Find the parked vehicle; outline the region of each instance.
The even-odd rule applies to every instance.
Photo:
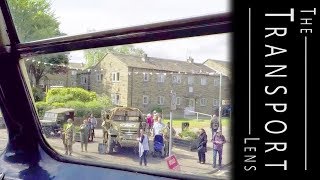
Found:
[[[108,110],[103,110],[102,113],[103,122],[104,136],[104,142],[106,145],[106,153],[111,154],[115,148],[127,147],[131,147],[137,150],[138,148],[138,141],[136,140],[139,136],[139,129],[145,128],[145,123],[144,118],[142,113],[139,109],[135,108],[125,107],[118,107]]]
[[[65,124],[69,118],[74,119],[74,109],[68,108],[56,108],[58,109],[53,109],[46,111],[42,120],[40,120],[40,121],[42,128],[43,133],[46,137],[59,136],[60,136],[61,129],[63,128],[63,124]]]

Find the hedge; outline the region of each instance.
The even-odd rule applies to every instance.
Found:
[[[88,102],[92,101],[97,100],[97,96],[95,92],[91,92],[81,88],[55,88],[48,90],[48,91],[46,95],[46,102],[50,104],[54,102],[58,102],[62,103],[70,101],[75,101]]]

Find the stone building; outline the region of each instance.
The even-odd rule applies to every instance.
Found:
[[[196,63],[190,58],[184,61],[173,60],[150,57],[146,55],[142,57],[137,56],[109,53],[96,65],[79,73],[78,78],[79,85],[85,89],[97,92],[99,94],[105,94],[112,98],[113,105],[136,107],[140,109],[145,113],[149,113],[154,109],[159,108],[163,110],[165,114],[169,114],[171,102],[170,93],[172,89],[176,94],[177,109],[174,113],[175,117],[193,114],[189,111],[193,111],[210,114],[219,106],[219,75],[214,69],[208,65]],[[230,78],[223,73],[222,84],[222,90],[229,93],[222,93],[222,99],[225,101],[230,101],[230,88],[229,84]]]

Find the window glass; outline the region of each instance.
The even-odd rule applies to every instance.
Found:
[[[210,116],[213,112],[212,100],[217,98],[219,88],[212,88],[214,79],[219,79],[215,72],[214,59],[223,59],[229,67],[231,63],[226,49],[222,54],[221,47],[228,49],[228,41],[223,40],[231,34],[223,34],[189,38],[136,44],[94,49],[49,55],[44,55],[23,59],[27,69],[36,68],[44,72],[43,76],[34,76],[34,71],[30,71],[27,78],[33,88],[33,94],[45,138],[49,145],[59,153],[71,158],[80,159],[93,163],[111,163],[117,165],[125,165],[136,169],[145,168],[165,172],[170,171],[165,158],[161,158],[163,152],[154,149],[154,137],[152,133],[152,125],[148,124],[147,116],[155,111],[162,116],[162,122],[165,126],[169,120],[171,100],[170,91],[175,90],[177,107],[173,112],[173,127],[176,132],[173,143],[172,154],[175,155],[180,165],[180,174],[194,174],[210,178],[214,175],[230,180],[231,145],[229,141],[225,144],[223,150],[223,167],[219,174],[212,166],[213,159],[212,154],[213,143],[208,142],[208,146],[206,164],[201,165],[197,163],[199,157],[195,149],[190,151],[190,147],[176,142],[186,141],[190,142],[194,141],[200,128],[205,128],[209,142],[211,138],[210,121]],[[144,128],[149,140],[148,167],[140,167],[139,163],[140,159],[137,152],[139,128]],[[71,156],[67,153],[60,135],[69,131],[67,121],[68,117],[73,119],[73,131],[67,138],[74,138],[75,142],[72,146]],[[222,117],[222,127],[226,140],[230,139],[230,117]],[[63,81],[64,87],[51,86],[48,82]],[[182,122],[189,122],[189,132],[182,132]],[[233,83],[222,83],[222,90],[226,91],[232,87],[226,86]],[[99,59],[87,55],[93,53],[103,53]],[[232,97],[226,93],[222,93],[222,99],[226,101]],[[200,78],[205,78],[208,86],[201,86]],[[80,144],[83,139],[88,140],[87,149]],[[195,61],[191,63],[186,61],[191,55]],[[77,73],[73,76],[68,73],[70,68]],[[130,48],[130,53],[123,53],[122,49]],[[44,81],[44,87],[38,85],[39,79]],[[91,121],[86,126],[82,125],[85,119]],[[148,73],[148,83],[144,83],[143,79]],[[191,87],[188,83],[191,76],[194,81]],[[213,48],[218,40],[220,45],[218,49]],[[173,83],[172,77],[176,77],[178,85]],[[140,110],[125,110],[126,107],[135,108]],[[137,54],[142,50],[146,56]],[[106,146],[98,148],[101,142]],[[164,138],[164,147],[168,140]],[[231,78],[223,78],[225,82]],[[109,137],[107,129],[112,133]],[[187,51],[192,52],[186,56]],[[168,153],[168,148],[163,150]],[[109,116],[110,121],[105,118]],[[91,113],[94,117],[89,117]]]
[[[8,140],[8,134],[5,123],[3,117],[1,110],[0,108],[0,155],[3,152],[6,147]]]
[[[53,0],[8,0],[9,6],[21,41],[23,42],[55,37],[59,36],[80,34],[99,30],[108,30],[145,24],[198,16],[204,15],[221,13],[230,11],[230,0],[184,0],[182,4],[180,1],[164,0],[155,2],[148,0],[139,0],[135,1],[121,0],[114,1],[98,0]]]

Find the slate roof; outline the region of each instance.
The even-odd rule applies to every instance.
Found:
[[[178,61],[180,60],[175,60],[160,58],[151,57],[147,57],[148,59],[147,61],[143,61],[141,56],[137,56],[120,54],[110,53],[104,58],[116,58],[125,64],[129,67],[148,69],[155,70],[163,71],[187,73],[198,73],[205,74],[210,73],[214,73],[216,72],[212,69],[208,67],[203,64],[197,63],[190,63],[186,60]]]

